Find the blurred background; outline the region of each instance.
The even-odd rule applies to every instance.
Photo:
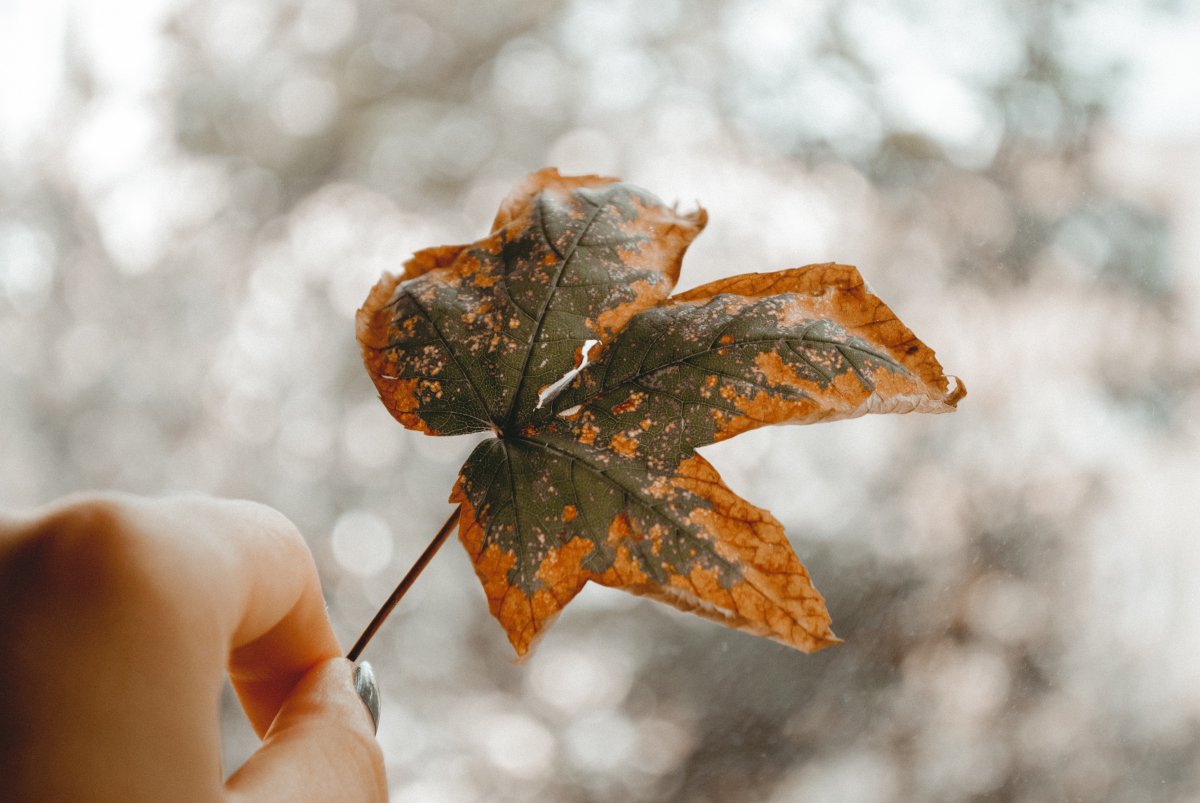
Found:
[[[704,451],[734,489],[780,518],[829,603],[843,645],[811,657],[606,588],[585,589],[525,664],[517,666],[460,546],[449,543],[366,652],[383,684],[381,737],[394,801],[1200,801],[1200,547],[1197,543],[1200,446],[1200,5],[1169,0],[867,0],[535,1],[357,0],[2,0],[0,25],[0,505],[31,506],[76,489],[193,490],[257,499],[283,510],[310,538],[339,634],[348,645],[451,510],[444,501],[474,437],[432,439],[405,431],[387,416],[359,362],[352,316],[375,280],[418,248],[482,237],[502,196],[523,174],[544,166],[621,176],[684,206],[705,205],[712,221],[686,259],[681,289],[733,273],[836,260],[853,264],[971,391],[955,415],[879,417],[808,428],[763,429]],[[257,743],[226,697],[226,773],[234,770]]]

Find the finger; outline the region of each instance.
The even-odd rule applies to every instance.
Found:
[[[10,517],[0,548],[0,639],[5,657],[0,663],[0,776],[14,799],[171,799],[172,790],[220,790],[213,769],[220,742],[213,705],[224,674],[228,642],[212,602],[223,584],[208,571],[212,561],[193,528],[201,516],[166,515],[176,507],[115,495],[76,496],[22,517]]]
[[[270,508],[253,502],[196,498],[192,500],[176,500],[175,504],[196,506],[192,514],[198,540],[207,545],[207,555],[192,570],[210,585],[221,579],[217,597],[219,621],[224,623],[229,676],[251,723],[260,736],[265,734],[286,696],[304,674],[321,661],[341,655],[341,650],[329,622],[313,557],[299,531],[285,516]]]
[[[132,608],[154,610],[157,623],[185,634],[198,652],[212,657],[210,681],[218,686],[226,668],[256,733],[264,735],[285,696],[305,672],[319,661],[342,654],[327,617],[313,558],[297,528],[279,512],[258,503],[196,496],[180,496],[153,500],[118,494],[105,494],[63,502],[42,519],[67,523],[54,529],[81,531],[67,540],[88,546],[58,550],[65,555],[79,555],[84,562],[95,563],[90,555],[101,548],[109,557],[105,562],[118,566],[133,579],[121,582]]]
[[[241,552],[235,563],[243,575],[240,583],[249,593],[237,603],[229,621],[236,624],[231,635],[228,674],[248,717],[260,737],[267,731],[283,701],[302,676],[318,662],[343,654],[328,618],[315,564],[304,540],[291,522],[274,510],[250,503],[241,503],[251,508],[245,521],[254,523],[249,534],[234,545]]]
[[[94,494],[67,499],[22,517],[7,517],[0,546],[0,639],[8,651],[0,667],[0,687],[17,715],[0,717],[0,745],[20,745],[20,750],[0,749],[0,756],[30,770],[28,789],[92,790],[87,794],[62,793],[57,799],[171,799],[148,789],[198,789],[220,783],[211,775],[220,739],[211,707],[228,668],[257,732],[265,733],[284,699],[310,667],[341,653],[326,616],[313,559],[296,528],[280,514],[259,504],[190,497],[150,500],[121,494]],[[5,787],[21,788],[22,778],[6,779]],[[0,776],[8,776],[8,761],[0,759]]]
[[[322,662],[305,674],[285,700],[261,747],[227,782],[226,789],[232,800],[272,801],[386,801],[387,792],[382,753],[374,736],[374,722],[353,686],[353,665],[345,659],[338,658]]]

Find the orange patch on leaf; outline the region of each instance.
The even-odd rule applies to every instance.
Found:
[[[741,415],[729,415],[720,411],[712,411],[717,427],[715,439],[723,440],[765,424],[790,423],[808,424],[825,420],[854,418],[868,413],[945,412],[954,408],[947,406],[947,399],[934,391],[919,378],[909,373],[878,367],[863,378],[847,364],[825,387],[803,379],[776,355],[760,355],[756,362],[768,381],[802,390],[805,395],[800,398],[785,398],[762,390],[752,397],[731,398]]]
[[[460,505],[460,514],[458,528],[459,537],[474,564],[482,552],[483,532],[473,507],[467,499],[464,490],[464,480],[461,474],[456,482],[449,499],[451,503]]]
[[[585,423],[581,426],[578,441],[586,445],[593,445],[597,436],[600,431],[598,427],[589,423]]]
[[[677,282],[685,250],[707,224],[707,212],[701,208],[686,214],[680,214],[677,210],[664,207],[656,203],[649,203],[635,196],[631,199],[638,212],[637,216],[623,227],[627,234],[644,236],[633,253],[622,253],[622,260],[625,264],[637,266],[653,266],[668,278],[665,293]]]
[[[610,523],[607,535],[608,543],[615,545],[621,543],[630,537],[633,532],[628,515],[623,512],[616,515]]]
[[[593,574],[583,568],[583,561],[595,548],[593,541],[577,536],[549,554],[538,567],[537,578],[542,585],[529,596],[519,589],[507,585],[498,606],[491,605],[493,613],[504,628],[511,643],[520,657],[526,655],[532,647],[568,603],[575,597],[589,579],[593,579]],[[493,598],[489,595],[490,605]]]
[[[363,305],[356,313],[356,336],[361,346],[364,359],[374,376],[372,357],[383,358],[376,353],[388,346],[388,332],[391,322],[390,305],[395,295],[397,287],[405,276],[385,273],[373,287]]]
[[[487,597],[494,607],[509,593],[514,590],[508,580],[508,575],[515,564],[516,558],[515,554],[504,550],[496,544],[492,544],[486,547],[475,561],[474,568],[482,583]]]
[[[621,330],[634,315],[657,304],[669,294],[673,282],[637,280],[629,286],[635,294],[633,299],[621,305],[611,307],[598,315],[594,322],[589,320],[590,328],[601,333],[602,339],[608,339],[612,334]]]
[[[922,382],[931,401],[939,405],[928,404],[919,408],[923,412],[944,412],[953,409],[967,393],[960,381],[952,387],[933,351],[916,337],[883,301],[871,293],[855,267],[836,263],[824,263],[770,273],[750,273],[718,280],[671,297],[673,302],[703,303],[722,293],[739,295],[749,300],[790,292],[796,296],[787,316],[789,321],[827,319],[835,321],[852,335],[863,339],[887,353]]]
[[[421,380],[411,379],[389,379],[384,376],[376,378],[376,385],[381,399],[386,407],[398,421],[406,427],[429,434],[436,434],[415,411],[419,409],[420,403],[417,393]]]
[[[570,522],[576,519],[578,512],[576,506],[572,504],[564,506],[561,517],[564,522]]]
[[[795,388],[814,387],[815,383],[797,374],[794,368],[786,363],[776,351],[766,351],[756,355],[755,364],[766,380],[773,385]]]
[[[634,558],[629,545],[639,536],[633,529],[626,513],[620,513],[610,521],[606,542],[615,549],[615,558],[613,564],[601,574],[595,575],[590,578],[603,585],[629,590],[640,593],[636,588],[651,582],[639,561]]]
[[[529,651],[539,634],[544,631],[572,595],[560,597],[568,583],[565,579],[574,556],[557,553],[542,566],[539,576],[549,580],[549,589],[538,589],[531,597],[508,581],[509,574],[516,562],[516,556],[494,543],[484,547],[484,532],[473,508],[466,499],[460,478],[451,496],[451,501],[460,503],[459,537],[472,560],[473,567],[483,587],[489,610],[502,626],[518,655],[523,656]],[[547,569],[547,564],[556,559],[560,562]]]
[[[496,231],[529,216],[534,202],[538,195],[544,192],[550,196],[561,199],[576,189],[590,188],[598,189],[619,181],[619,179],[594,175],[578,176],[561,176],[556,168],[545,168],[526,177],[504,200],[493,223],[492,230]]]
[[[458,259],[470,246],[466,245],[452,245],[427,248],[417,252],[408,260],[404,264],[403,280],[416,278],[432,270],[448,267],[454,264]]]
[[[639,562],[633,558],[632,553],[626,545],[621,545],[616,548],[616,557],[612,566],[601,575],[595,578],[597,582],[607,586],[632,590],[650,583],[650,579]]]
[[[489,608],[505,630],[510,642],[519,656],[523,656],[528,653],[538,633],[537,620],[535,616],[534,601],[519,588],[510,587],[500,599],[494,601],[489,597]]]
[[[718,573],[716,569],[695,566],[686,577],[675,576],[670,579],[675,587],[689,590],[701,600],[719,608],[727,615],[732,616],[733,599],[728,589],[721,585]]]
[[[733,294],[752,299],[782,293],[792,293],[818,295],[825,293],[831,286],[846,287],[863,284],[861,278],[854,267],[835,263],[821,263],[788,270],[765,273],[757,272],[722,278],[675,295],[672,300],[686,302],[702,302],[724,293]]]
[[[418,390],[422,388],[421,380],[396,377],[396,354],[389,350],[394,332],[391,303],[401,282],[409,277],[405,275],[385,274],[372,289],[362,307],[356,312],[356,333],[363,361],[386,408],[405,427],[429,434],[437,434],[419,415],[421,400]],[[463,247],[449,247],[442,249],[430,249],[426,259],[448,258],[447,254]],[[414,322],[410,319],[399,323],[400,334],[411,336]],[[440,392],[440,386],[425,384],[425,388],[436,394]]]
[[[550,554],[540,565],[537,576],[547,589],[562,606],[578,593],[587,579],[587,574],[581,564],[594,549],[596,545],[591,541],[581,537],[575,537]]]
[[[647,396],[644,392],[637,391],[632,393],[622,402],[616,405],[612,409],[613,415],[620,415],[629,412],[635,411],[642,403]]]
[[[688,520],[715,541],[716,552],[739,569],[741,577],[724,587],[716,570],[692,568],[684,585],[673,579],[673,586],[694,592],[696,600],[677,596],[674,604],[704,615],[704,605],[716,606],[725,624],[782,642],[808,653],[839,642],[830,629],[830,618],[823,599],[813,586],[806,570],[795,554],[781,526],[774,517],[737,496],[722,481],[712,465],[697,455],[680,462],[675,481],[676,486],[707,500],[711,506],[694,508]]]
[[[717,426],[715,437],[718,441],[727,439],[743,432],[766,424],[783,421],[790,415],[798,412],[799,402],[785,400],[765,392],[761,391],[750,397],[735,396],[730,399],[739,410],[740,415],[731,415],[719,410],[713,410],[712,414]]]
[[[610,441],[609,446],[613,451],[627,458],[631,458],[636,455],[638,448],[638,443],[636,439],[628,436],[624,433],[617,433]]]

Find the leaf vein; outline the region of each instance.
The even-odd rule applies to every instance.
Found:
[[[428,322],[433,329],[450,358],[463,376],[467,385],[472,391],[480,405],[480,412],[486,416],[488,412],[488,407],[479,389],[466,370],[433,317],[416,296],[409,294],[415,308]]]
[[[545,322],[547,312],[569,263],[574,254],[579,242],[595,220],[601,209],[598,205],[594,207],[565,254],[559,254],[560,260],[557,272],[550,286],[536,318],[536,325],[527,347],[516,390],[513,395],[504,419],[504,426],[506,430],[512,425],[516,412],[516,408],[524,388],[527,370]],[[558,253],[550,239],[545,227],[544,199],[540,195],[537,207],[541,233],[550,248]]]

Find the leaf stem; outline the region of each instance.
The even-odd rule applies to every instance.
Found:
[[[462,505],[456,507],[447,520],[374,617],[347,655],[349,660],[355,661],[384,621],[396,606],[443,544],[458,522]]]

